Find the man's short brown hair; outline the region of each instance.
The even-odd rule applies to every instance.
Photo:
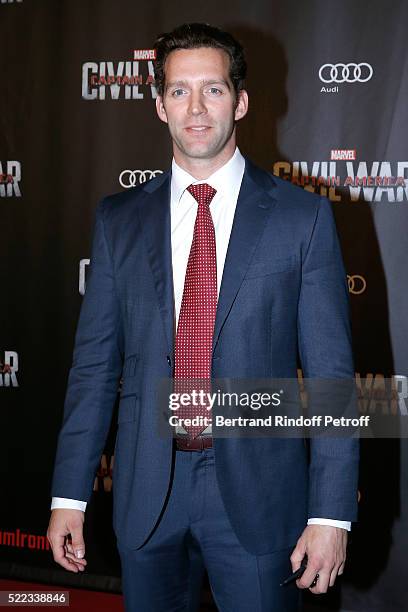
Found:
[[[165,87],[165,63],[168,56],[171,52],[180,49],[193,49],[205,47],[220,49],[226,52],[230,59],[230,66],[229,75],[235,91],[236,97],[243,88],[247,67],[243,49],[240,43],[229,33],[205,23],[186,23],[176,28],[171,32],[160,35],[157,39],[154,45],[156,52],[156,60],[154,61],[155,83],[158,94],[162,97]]]

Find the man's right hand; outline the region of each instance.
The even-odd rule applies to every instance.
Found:
[[[84,557],[85,553],[85,545],[83,535],[84,512],[80,510],[60,508],[52,510],[52,511],[47,533],[47,537],[52,549],[54,560],[63,567],[68,570],[77,573],[84,570],[87,563]],[[67,538],[70,533],[71,541]]]

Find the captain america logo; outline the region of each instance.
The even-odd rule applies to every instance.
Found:
[[[5,162],[0,161],[0,197],[22,197],[20,186],[22,171],[22,167],[21,162],[14,160],[9,160]]]

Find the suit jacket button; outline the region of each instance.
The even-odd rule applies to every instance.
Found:
[[[169,355],[167,355],[167,362],[170,367],[171,365],[171,359]]]

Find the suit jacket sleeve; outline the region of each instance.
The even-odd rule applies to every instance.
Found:
[[[118,298],[116,293],[114,269],[105,230],[106,200],[99,204],[96,213],[90,266],[88,271],[86,291],[83,299],[76,333],[72,367],[69,373],[64,409],[63,422],[58,441],[51,492],[51,496],[70,498],[88,501],[92,492],[94,479],[109,429],[122,368],[122,355],[121,344],[123,339]]]
[[[298,334],[299,352],[304,378],[339,379],[347,379],[351,382],[354,378],[354,369],[350,326],[348,286],[333,214],[330,202],[324,198],[320,198],[309,243],[303,258],[302,282],[298,307]],[[355,438],[316,437],[310,440],[309,495],[308,516],[329,518],[338,520],[351,521],[357,520],[357,503],[359,440]],[[329,405],[326,413],[330,413]]]

